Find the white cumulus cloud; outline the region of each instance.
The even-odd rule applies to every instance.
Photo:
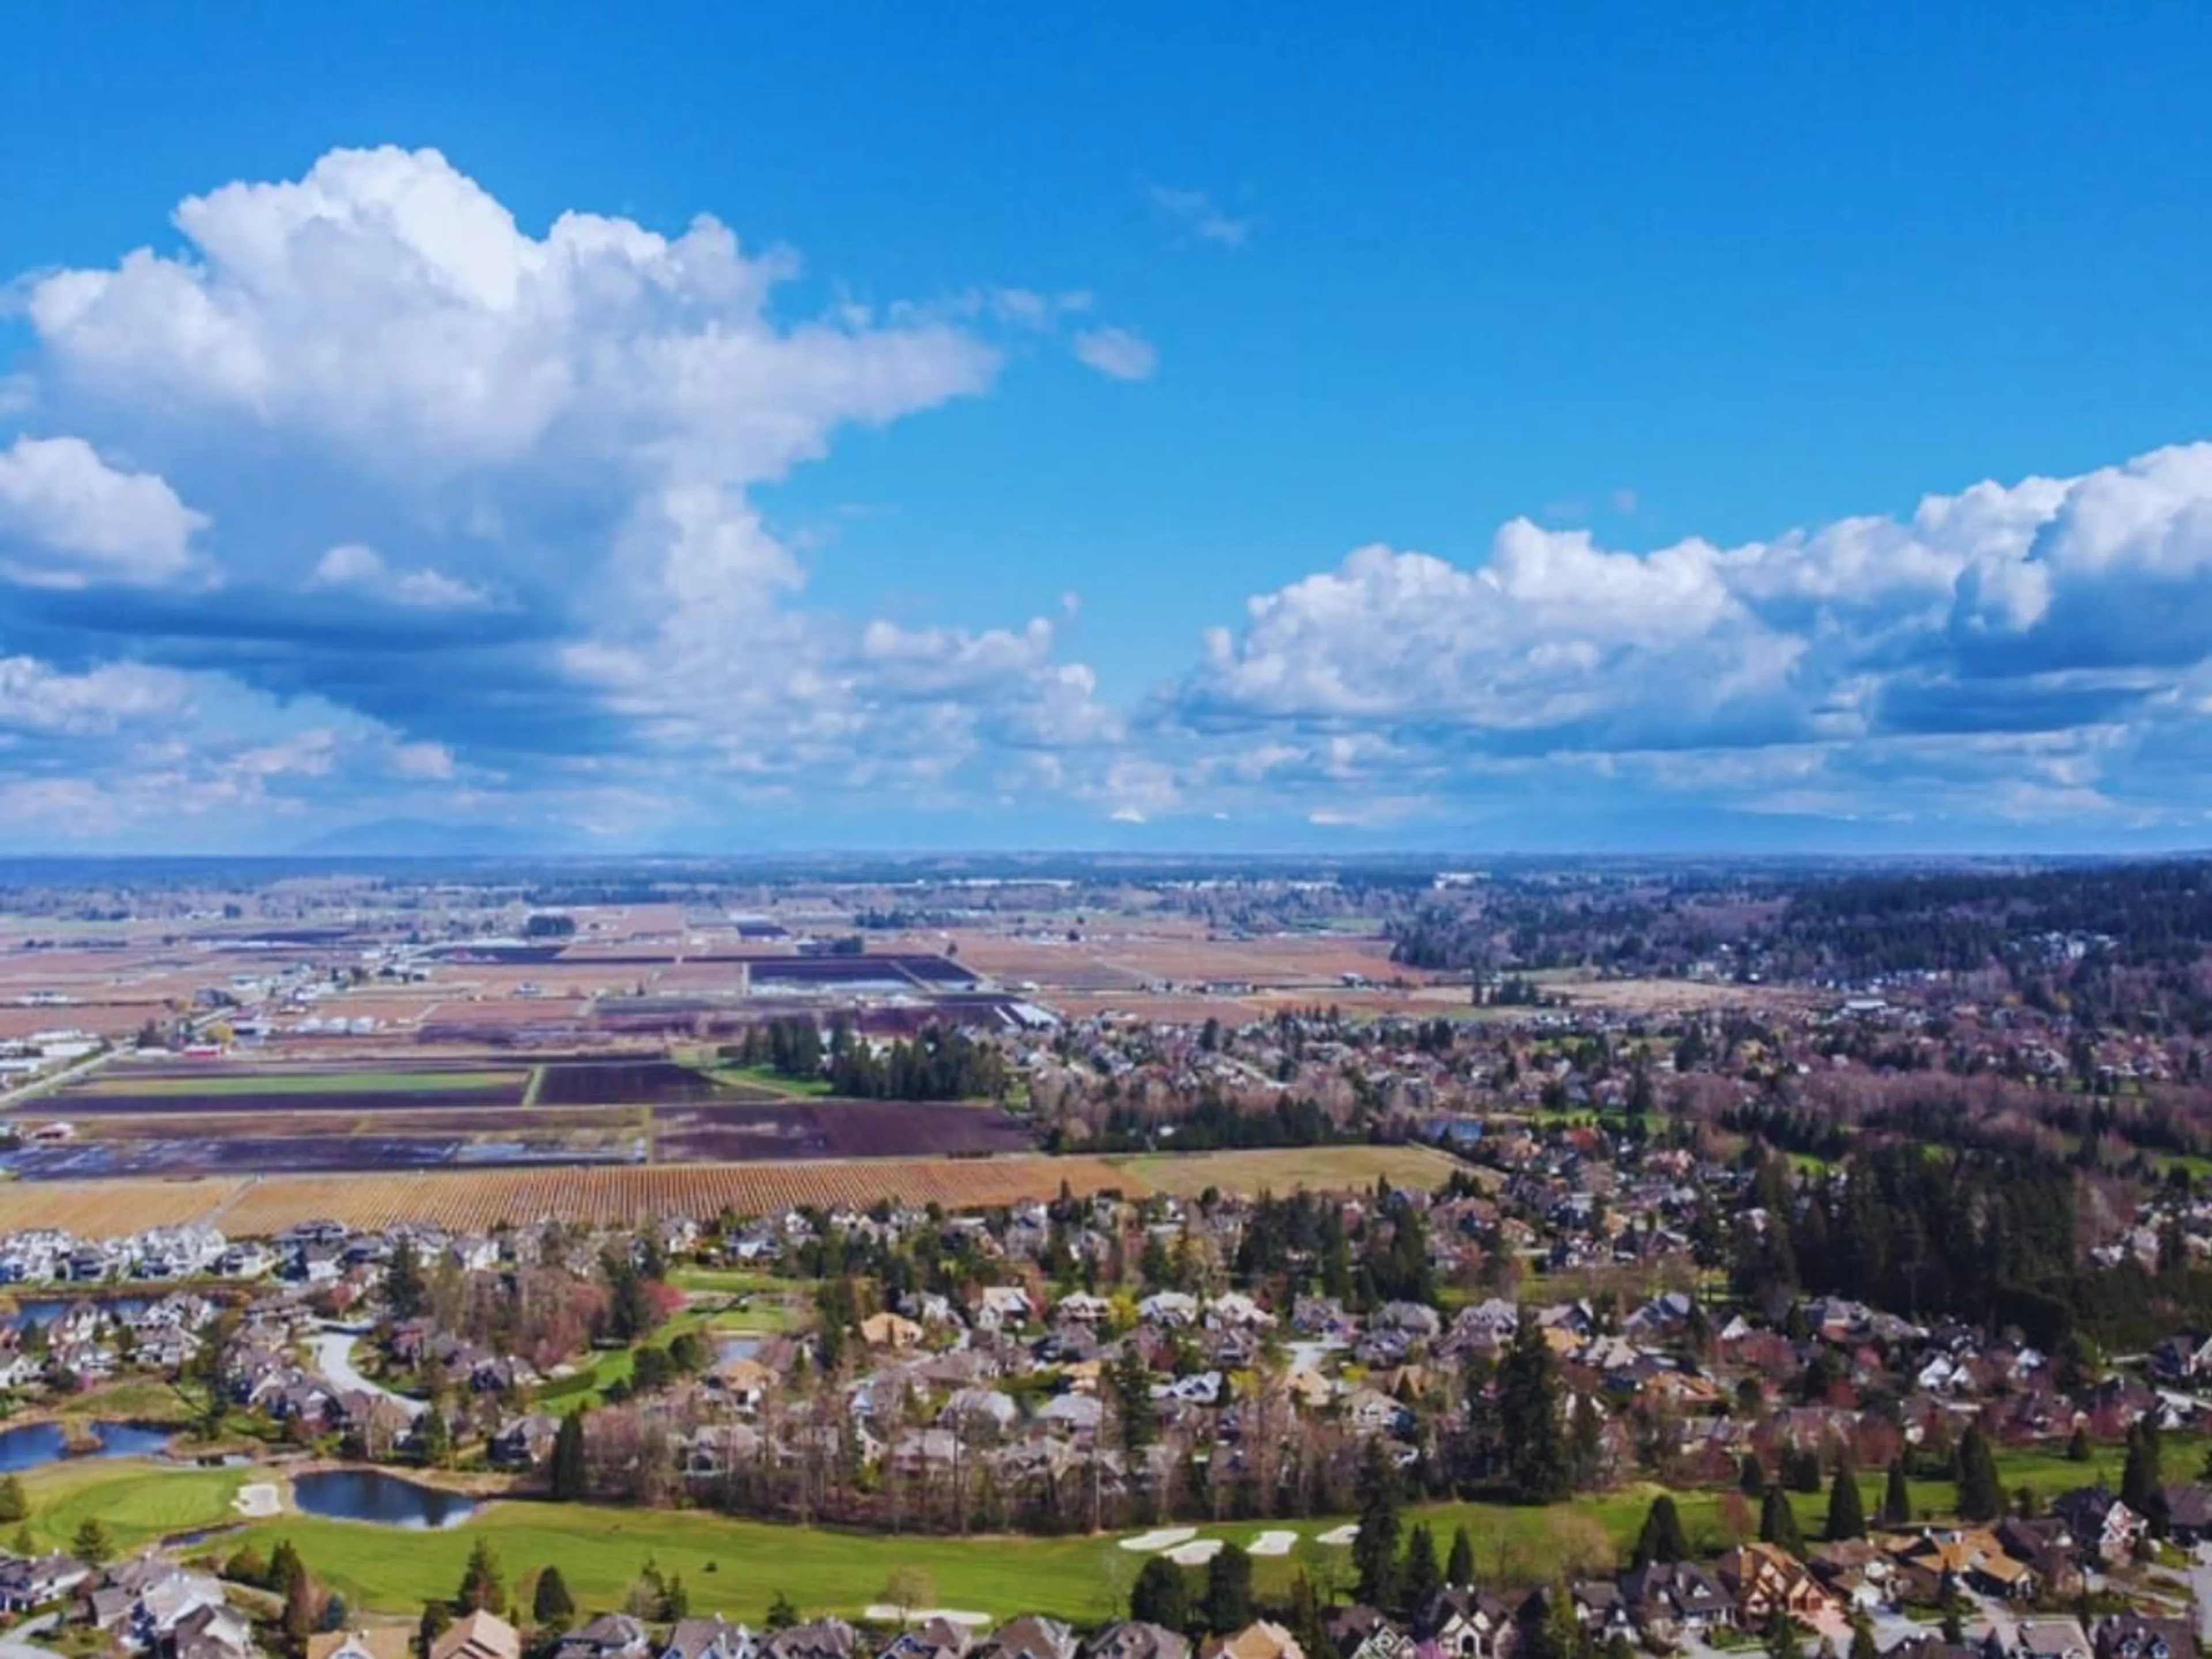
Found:
[[[192,539],[210,521],[184,504],[166,481],[155,475],[120,471],[108,465],[88,442],[75,436],[37,439],[26,436],[0,452],[0,570],[27,585],[74,587],[108,581],[156,585],[185,577],[194,569]]]

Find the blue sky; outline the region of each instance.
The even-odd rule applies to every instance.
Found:
[[[613,26],[602,8],[361,8],[137,9],[129,25],[57,6],[15,13],[0,64],[0,136],[15,157],[0,235],[0,843],[11,849],[286,850],[392,820],[592,849],[857,846],[2085,848],[2203,845],[2212,677],[2212,332],[2204,303],[2212,135],[2197,113],[2212,24],[2201,8],[673,8]]]

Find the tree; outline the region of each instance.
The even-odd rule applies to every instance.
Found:
[[[549,1565],[538,1576],[533,1590],[532,1611],[533,1622],[543,1628],[565,1628],[577,1610],[574,1599],[557,1565]]]
[[[1396,1468],[1381,1436],[1367,1440],[1358,1480],[1359,1518],[1352,1548],[1359,1600],[1372,1607],[1387,1607],[1395,1603],[1401,1504]]]
[[[1583,1634],[1572,1601],[1564,1580],[1555,1578],[1531,1601],[1540,1603],[1539,1616],[1524,1627],[1522,1659],[1576,1659],[1583,1644]]]
[[[1888,1468],[1881,1509],[1881,1521],[1885,1527],[1899,1527],[1910,1522],[1912,1515],[1911,1496],[1902,1454],[1892,1460]]]
[[[1855,1470],[1849,1457],[1839,1460],[1831,1486],[1824,1537],[1831,1543],[1864,1537],[1867,1530],[1863,1499]]]
[[[2002,1512],[2003,1496],[1991,1449],[1978,1425],[1972,1425],[1962,1437],[1957,1452],[1957,1508],[1961,1517],[1972,1521],[1996,1520]]]
[[[1465,1525],[1455,1528],[1445,1571],[1447,1583],[1455,1588],[1472,1587],[1474,1578],[1474,1556],[1471,1536]]]
[[[800,1622],[800,1613],[786,1593],[779,1589],[771,1600],[764,1619],[765,1627],[772,1632],[791,1629]]]
[[[1560,1419],[1557,1360],[1533,1315],[1524,1310],[1498,1373],[1499,1419],[1506,1452],[1508,1483],[1516,1501],[1533,1504],[1553,1503],[1566,1497],[1570,1489],[1570,1462]]]
[[[104,1526],[97,1518],[89,1516],[76,1528],[70,1552],[78,1559],[94,1566],[105,1565],[112,1556],[112,1543]]]
[[[317,1628],[315,1594],[312,1578],[301,1572],[286,1590],[281,1619],[281,1626],[289,1644],[295,1653],[303,1653],[308,1640]]]
[[[1778,1612],[1770,1623],[1764,1645],[1764,1651],[1769,1659],[1803,1659],[1802,1638],[1795,1623],[1786,1613]]]
[[[1425,1607],[1443,1583],[1431,1528],[1426,1522],[1416,1522],[1411,1529],[1400,1589],[1407,1608],[1413,1613]]]
[[[2119,1495],[2122,1502],[2136,1513],[2154,1521],[2162,1504],[2160,1498],[2161,1449],[2154,1433],[2146,1433],[2141,1421],[2128,1431],[2126,1456]]]
[[[1148,1559],[1138,1574],[1130,1595],[1130,1615],[1133,1620],[1151,1623],[1176,1632],[1187,1628],[1189,1617],[1188,1579],[1182,1569],[1164,1555],[1155,1555]]]
[[[428,1306],[428,1289],[418,1252],[411,1239],[403,1238],[395,1248],[385,1269],[384,1297],[394,1320],[407,1320],[419,1317]]]
[[[461,1612],[482,1611],[501,1616],[507,1612],[507,1591],[498,1557],[487,1539],[478,1538],[466,1562],[455,1602]]]
[[[1762,1500],[1759,1534],[1761,1540],[1787,1551],[1793,1555],[1802,1556],[1803,1547],[1794,1510],[1788,1495],[1779,1486],[1770,1486]]]
[[[583,1421],[586,1408],[580,1407],[562,1419],[555,1437],[550,1461],[550,1496],[557,1502],[581,1502],[588,1494],[588,1474]]]
[[[1291,1591],[1289,1628],[1301,1651],[1308,1656],[1325,1656],[1335,1648],[1323,1620],[1320,1600],[1310,1575],[1302,1569],[1294,1573]]]
[[[1204,1604],[1204,1622],[1214,1633],[1225,1634],[1243,1630],[1253,1621],[1253,1565],[1249,1554],[1240,1546],[1229,1542],[1207,1562]]]
[[[669,1577],[665,1583],[655,1613],[656,1617],[662,1622],[673,1624],[689,1617],[690,1610],[688,1591],[681,1574],[678,1573]]]
[[[447,1604],[441,1601],[433,1600],[425,1602],[417,1626],[417,1645],[421,1659],[428,1659],[431,1649],[436,1641],[451,1626],[452,1615]]]
[[[1879,1659],[1879,1651],[1870,1622],[1863,1615],[1852,1620],[1852,1634],[1847,1659]]]
[[[19,1475],[10,1474],[0,1479],[0,1524],[15,1525],[27,1520],[30,1510],[26,1491]]]
[[[344,1631],[349,1623],[350,1609],[343,1595],[331,1591],[325,1596],[318,1621],[318,1630],[325,1634]]]
[[[1679,1563],[1690,1558],[1690,1550],[1677,1506],[1671,1494],[1662,1492],[1651,1501],[1635,1547],[1632,1565]]]
[[[1125,1344],[1122,1354],[1113,1363],[1109,1375],[1121,1449],[1133,1469],[1154,1436],[1154,1411],[1150,1391],[1150,1372],[1134,1341]]]
[[[2085,1427],[2077,1425],[2069,1437],[2066,1454],[2069,1460],[2077,1463],[2086,1463],[2092,1460],[2092,1449],[2090,1441]]]
[[[931,1576],[921,1567],[909,1564],[893,1569],[881,1594],[879,1600],[896,1609],[901,1626],[907,1625],[916,1609],[929,1607],[936,1603],[936,1589]]]
[[[266,1587],[280,1596],[288,1595],[293,1586],[308,1576],[302,1558],[289,1539],[280,1540],[271,1553],[266,1571]]]

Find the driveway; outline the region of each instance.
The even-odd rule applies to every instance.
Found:
[[[358,1335],[356,1330],[336,1327],[324,1327],[309,1338],[307,1345],[318,1371],[337,1389],[365,1392],[391,1401],[413,1418],[427,1409],[427,1403],[392,1390],[363,1376],[353,1364],[352,1352]]]
[[[58,1615],[48,1613],[0,1635],[0,1659],[59,1659],[55,1650],[38,1644],[29,1638],[52,1632],[58,1624]]]

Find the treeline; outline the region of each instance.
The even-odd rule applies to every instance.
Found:
[[[2060,1162],[2023,1153],[1952,1152],[1933,1156],[1920,1144],[1898,1143],[1860,1149],[1837,1175],[1799,1188],[1780,1158],[1769,1158],[1753,1182],[1751,1210],[1738,1222],[1734,1278],[1736,1291],[1767,1306],[1802,1292],[1840,1294],[1919,1319],[1952,1316],[1994,1328],[2016,1324],[2037,1345],[2053,1349],[2065,1340],[2085,1310],[2094,1316],[2095,1296],[2085,1289],[2076,1253],[2076,1184],[2074,1172]]]
[[[2113,961],[2126,966],[2194,962],[2212,942],[2212,866],[2199,862],[2067,867],[2028,872],[1977,872],[1855,877],[1816,884],[1793,894],[1778,926],[1777,945],[1853,976],[1893,972],[1972,969],[2019,954],[2027,943],[2044,934],[2105,936]]]
[[[1123,1103],[1113,1108],[1091,1145],[1101,1152],[1133,1152],[1168,1146],[1181,1152],[1313,1146],[1331,1144],[1343,1138],[1329,1115],[1314,1100],[1279,1097],[1271,1109],[1241,1108],[1209,1090],[1186,1114],[1160,1114]]]
[[[1011,1080],[1003,1057],[994,1045],[931,1024],[911,1040],[901,1039],[879,1050],[841,1021],[833,1025],[826,1044],[817,1024],[807,1018],[779,1018],[748,1028],[742,1041],[718,1051],[724,1061],[766,1069],[801,1082],[827,1081],[833,1092],[848,1097],[920,1102],[1005,1097]]]

